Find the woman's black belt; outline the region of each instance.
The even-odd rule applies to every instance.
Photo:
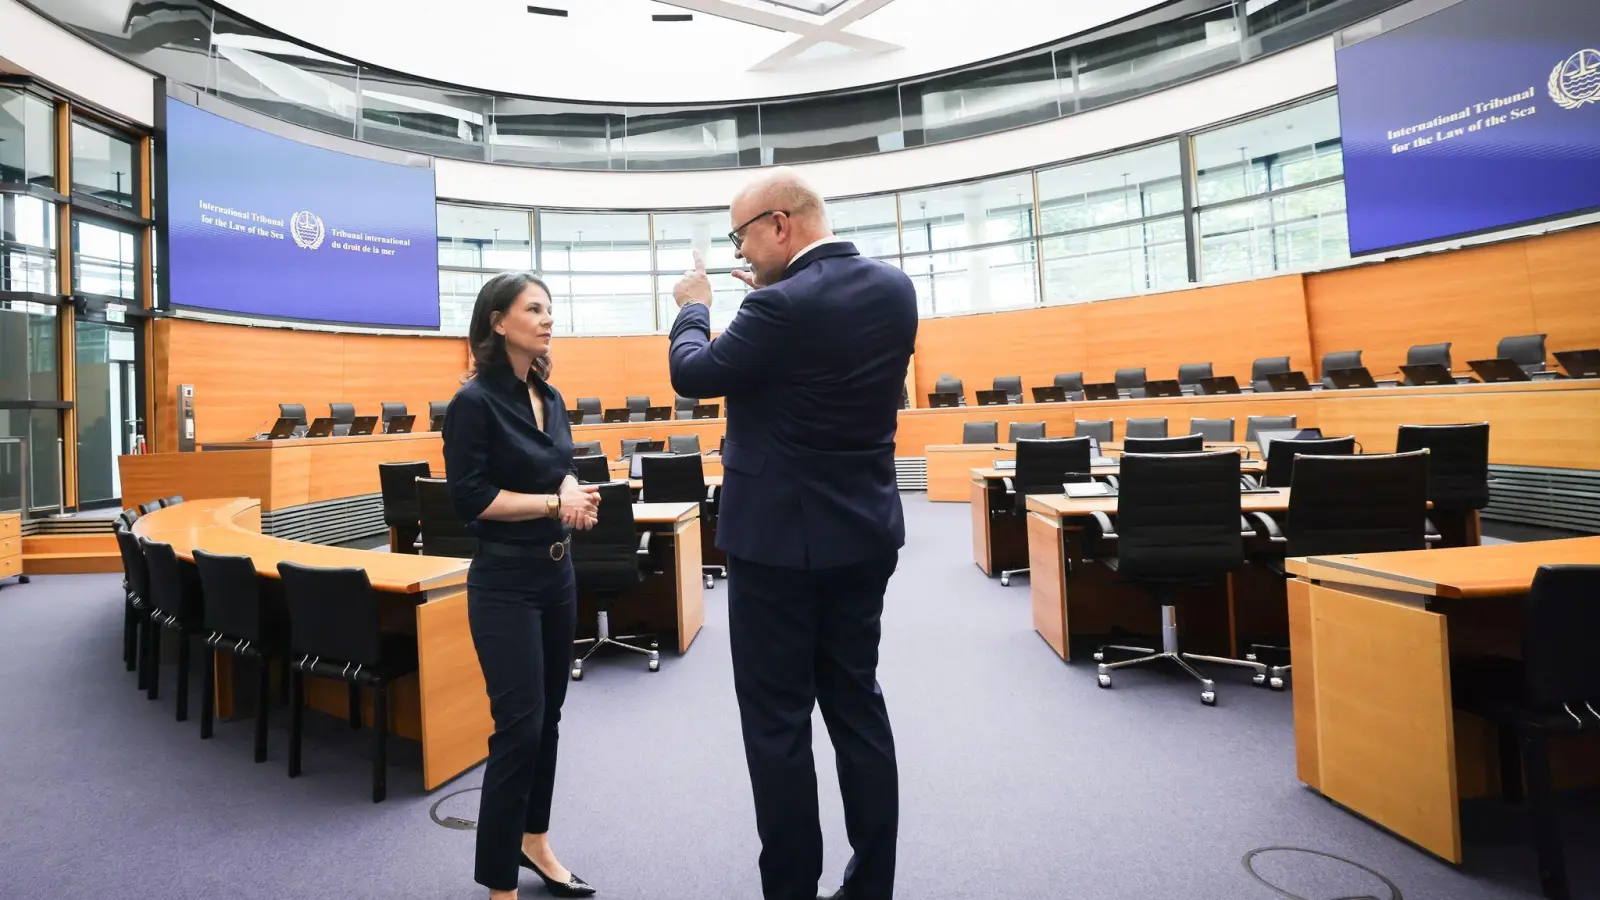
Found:
[[[528,559],[543,551],[547,552],[550,559],[558,562],[565,557],[570,546],[570,534],[559,541],[548,545],[538,544],[502,543],[479,540],[478,553],[487,555],[519,559]]]

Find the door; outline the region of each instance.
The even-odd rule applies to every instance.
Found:
[[[121,496],[118,457],[130,451],[128,420],[137,416],[137,405],[132,402],[135,347],[134,332],[128,327],[79,320],[76,325],[78,439],[78,507],[84,509],[118,504]]]

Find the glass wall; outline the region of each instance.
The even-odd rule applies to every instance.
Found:
[[[57,205],[28,195],[0,193],[0,291],[54,294],[57,290]]]
[[[1195,135],[1194,147],[1202,280],[1211,281],[1260,277],[1278,272],[1320,267],[1349,257],[1337,98],[1329,97],[1273,114]]]
[[[914,282],[922,316],[1083,302],[1178,288],[1195,281],[1216,282],[1326,267],[1348,258],[1336,98],[1328,96],[1192,135],[1023,173],[891,194],[830,200],[826,208],[834,234],[855,243],[862,253],[900,267]],[[726,235],[732,224],[726,210],[615,213],[493,208],[439,204],[441,307],[445,333],[464,334],[476,292],[495,271],[532,268],[544,273],[556,296],[557,331],[567,335],[664,333],[677,315],[670,291],[699,250],[705,258],[714,291],[712,328],[724,329],[738,311],[746,290],[730,273],[740,266]],[[1185,183],[1185,154],[1193,159],[1193,176]]]
[[[135,206],[135,146],[129,138],[114,135],[81,122],[73,122],[71,130],[72,174],[72,193],[76,197],[130,209]]]
[[[137,279],[136,234],[129,229],[75,217],[72,223],[74,281],[77,292],[130,300],[136,299]]]
[[[821,96],[732,104],[606,106],[474,92],[339,59],[256,27],[202,0],[133,4],[126,16],[106,17],[81,0],[32,0],[36,5],[101,45],[172,79],[286,121],[379,144],[444,156],[560,168],[638,170],[729,168],[835,159],[967,138],[1069,116],[1193,80],[1336,32],[1407,0],[1201,0],[1163,4],[1133,17],[1017,56],[931,77]]]
[[[55,129],[53,121],[54,112],[50,103],[38,97],[15,89],[0,87],[0,183],[33,185],[51,190],[55,190]]]
[[[1038,177],[1043,243],[1045,302],[1053,304],[1079,302],[1140,293],[1183,285],[1188,279],[1181,168],[1181,143],[1171,142],[1040,171]]]

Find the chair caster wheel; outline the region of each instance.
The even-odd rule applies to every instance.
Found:
[[[1104,689],[1108,689],[1112,687],[1112,680],[1110,675],[1105,673],[1101,673],[1097,675],[1098,686]]]
[[[1270,689],[1274,691],[1283,691],[1285,688],[1285,681],[1280,677],[1272,677],[1269,682]]]
[[[1252,676],[1252,682],[1254,685],[1259,686],[1266,684],[1267,680],[1267,676],[1263,673],[1257,673]]]
[[[1244,654],[1244,659],[1247,661],[1254,662],[1258,661],[1257,658],[1257,654],[1252,652]]]
[[[1010,581],[1009,576],[1003,575],[1000,578],[1000,584],[1003,586],[1009,586]]]
[[[19,575],[18,578],[18,584],[27,584],[31,583],[31,576],[27,575]]]
[[[1093,659],[1097,662],[1103,662],[1105,658],[1105,652],[1098,650],[1093,653]]]
[[[660,668],[660,664],[659,659],[651,659],[648,663],[648,670],[651,672],[658,672]]]
[[[715,589],[715,578],[711,575],[706,575],[704,581],[704,585],[706,589]]]
[[[1210,706],[1215,706],[1216,702],[1216,696],[1214,691],[1203,691],[1201,695],[1201,701],[1203,705]]]
[[[576,667],[571,670],[571,677],[573,681],[581,681],[582,677],[582,669],[577,667]]]

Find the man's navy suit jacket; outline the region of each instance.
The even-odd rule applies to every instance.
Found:
[[[765,565],[797,569],[825,569],[853,564],[900,548],[904,542],[904,524],[894,465],[897,416],[919,322],[912,281],[898,268],[862,256],[852,243],[836,241],[817,246],[791,263],[780,282],[749,292],[730,326],[713,341],[709,332],[709,310],[702,304],[685,305],[671,330],[670,368],[672,384],[679,396],[726,399],[727,428],[722,460],[724,472],[716,545],[729,555]]]

